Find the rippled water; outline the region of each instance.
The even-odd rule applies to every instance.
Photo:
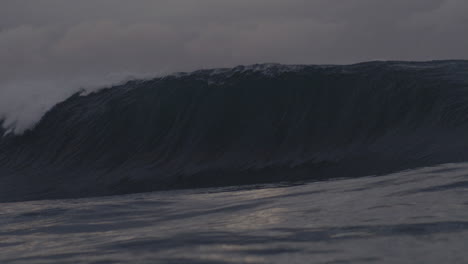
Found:
[[[0,263],[235,263],[468,263],[468,164],[447,164],[436,167],[414,170],[384,176],[310,183],[292,186],[253,186],[249,187],[162,192],[88,199],[40,201],[0,204]]]

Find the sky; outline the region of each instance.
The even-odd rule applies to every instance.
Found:
[[[346,64],[372,60],[413,60],[468,59],[468,0],[78,0],[0,0],[0,118],[6,119],[4,125],[19,133],[30,127],[52,106],[82,88],[92,90],[130,78],[148,78],[179,71],[189,71],[202,68],[229,67],[243,64],[266,63],[303,64]]]

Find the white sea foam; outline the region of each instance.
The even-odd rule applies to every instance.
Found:
[[[162,75],[162,73],[134,73],[125,72],[121,73],[108,74],[102,77],[92,76],[71,79],[39,80],[35,80],[13,81],[1,84],[0,89],[0,120],[3,120],[3,126],[6,130],[6,133],[13,133],[20,134],[31,128],[40,120],[43,115],[55,105],[77,92],[82,91],[84,95],[104,88],[123,83],[132,79],[145,79],[156,76]]]

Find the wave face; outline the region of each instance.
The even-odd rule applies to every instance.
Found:
[[[374,62],[343,66],[303,66],[257,65],[230,69],[204,70],[142,81],[134,81],[87,95],[76,94],[49,111],[35,127],[21,135],[6,134],[6,128],[0,134],[5,134],[0,140],[0,201],[9,201],[50,198],[66,198],[129,193],[157,190],[286,181],[324,179],[335,177],[357,177],[449,162],[467,161],[468,154],[468,61],[438,61],[434,62]]]

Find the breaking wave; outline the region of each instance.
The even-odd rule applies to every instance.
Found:
[[[20,135],[7,133],[8,128],[1,129],[0,150],[0,201],[105,195],[180,188],[190,188],[271,182],[326,179],[334,177],[352,177],[388,173],[394,171],[449,162],[466,161],[468,156],[468,61],[437,61],[433,62],[374,62],[343,66],[288,66],[272,64],[184,73],[150,80],[133,81],[90,94],[75,94],[49,111],[35,127]]]

